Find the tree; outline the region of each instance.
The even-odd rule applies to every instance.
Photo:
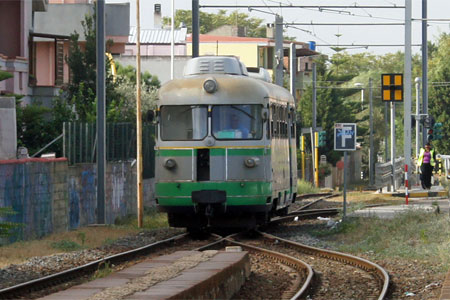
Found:
[[[124,67],[117,63],[116,64],[118,77],[116,91],[120,96],[118,102],[113,102],[110,109],[108,111],[107,116],[108,120],[115,121],[123,121],[134,122],[136,118],[136,69],[131,66]],[[160,86],[160,83],[157,77],[145,72],[141,77],[141,112],[144,116],[144,113],[156,107],[157,93]]]
[[[68,99],[68,104],[74,106],[79,120],[93,122],[96,118],[96,43],[95,14],[93,16],[87,14],[82,24],[86,41],[83,52],[80,46],[79,41],[79,35],[76,31],[70,35],[70,53],[66,60],[69,66],[71,74],[71,81],[67,87],[63,96]],[[110,105],[118,96],[115,90],[115,84],[110,69],[110,61],[105,56],[106,74],[105,80],[106,94],[106,106],[108,111]]]
[[[219,13],[207,13],[199,11],[199,30],[200,34],[205,34],[224,25],[234,25],[246,27],[248,37],[266,37],[266,30],[265,26],[262,26],[263,19],[251,17],[247,14],[234,11],[227,15],[227,10],[219,10]],[[189,33],[192,33],[192,12],[189,10],[177,10],[175,14],[175,27],[179,28],[182,21],[187,27]],[[163,17],[163,25],[171,25],[171,17]]]
[[[339,152],[334,151],[333,139],[334,129],[334,123],[349,123],[355,121],[354,112],[356,108],[351,102],[345,101],[346,97],[356,92],[350,89],[339,89],[334,85],[340,85],[348,79],[348,75],[342,76],[336,75],[334,72],[327,69],[326,60],[323,56],[316,60],[317,72],[317,81],[321,83],[317,90],[317,101],[316,105],[317,109],[317,126],[322,128],[326,133],[326,146],[322,148],[321,152],[327,156],[327,161],[334,164],[339,160],[342,154]],[[308,127],[312,126],[312,86],[308,86],[305,92],[302,96],[298,110],[301,120],[302,127]]]
[[[436,122],[440,122],[443,124],[442,128],[443,138],[434,142],[436,148],[439,153],[446,154],[450,153],[450,141],[449,137],[450,127],[450,122],[447,121],[450,114],[450,65],[448,62],[448,58],[450,55],[450,34],[443,33],[440,37],[436,48],[433,52],[433,56],[429,62],[429,113],[434,117]]]

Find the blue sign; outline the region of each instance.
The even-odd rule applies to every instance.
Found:
[[[356,137],[357,135],[356,130],[357,128],[355,123],[336,123],[334,127],[334,151],[356,151]]]

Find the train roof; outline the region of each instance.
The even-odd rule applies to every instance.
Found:
[[[289,103],[294,107],[294,100],[289,91],[284,88],[262,80],[249,77],[245,67],[236,57],[201,57],[190,60],[187,65],[185,71],[185,75],[183,78],[171,80],[162,86],[159,91],[159,105],[201,104],[241,104],[245,103],[250,104],[262,103],[269,98],[285,103]],[[207,80],[215,81],[216,87],[212,93],[205,90],[204,85]]]

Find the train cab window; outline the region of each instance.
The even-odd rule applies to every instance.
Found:
[[[212,107],[212,133],[215,138],[220,140],[247,139],[261,139],[263,130],[262,113],[261,115],[262,105],[221,105]]]
[[[183,140],[181,141],[194,140],[201,140],[205,138],[207,134],[207,106],[189,105],[162,106],[160,110],[161,120],[160,127],[161,125],[161,139],[168,141]]]

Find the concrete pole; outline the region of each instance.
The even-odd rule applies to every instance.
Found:
[[[315,154],[314,169],[314,173],[315,183],[316,187],[319,187],[319,174],[318,170],[319,166],[319,159],[318,140],[318,131],[314,132],[315,148]]]
[[[318,141],[317,142],[315,134],[317,125],[316,120],[317,111],[316,104],[317,93],[316,92],[316,65],[314,62],[312,65],[312,87],[313,91],[312,108],[312,118],[311,139],[311,144],[313,162],[313,166],[315,166],[315,161],[319,159],[316,156],[315,148]],[[318,181],[316,181],[316,177],[314,176],[313,176],[315,183],[316,186],[318,186]],[[315,175],[315,167],[313,169]]]
[[[373,83],[372,78],[369,78],[369,87],[368,85],[369,91],[369,147],[370,145],[369,154],[369,183],[372,187],[374,184],[374,149],[373,128],[373,94],[372,85]]]
[[[391,158],[392,178],[392,191],[394,192],[396,191],[395,172],[395,164],[396,150],[395,143],[396,145],[395,126],[395,102],[392,101],[390,104],[391,106],[391,113],[390,118],[391,128]]]
[[[363,106],[364,98],[364,88],[361,88],[361,106],[362,112],[364,110]]]
[[[297,62],[296,53],[296,47],[294,43],[291,43],[290,46],[290,92],[294,99],[294,103],[297,104],[295,98],[296,100],[296,68],[296,60]]]
[[[417,159],[419,155],[420,145],[420,116],[419,118],[420,112],[420,81],[421,81],[420,77],[416,77],[415,79],[416,97],[416,143],[416,149],[415,154]],[[418,174],[418,167],[416,163],[416,174]]]
[[[301,136],[301,157],[302,175],[302,180],[306,181],[305,172],[305,138],[303,134]]]
[[[316,77],[317,77],[316,70],[316,65],[313,61],[312,68],[312,94],[313,92],[312,98],[312,122],[313,132],[317,131],[316,130],[317,124],[316,122],[317,114],[316,102],[317,98]]]
[[[385,150],[385,160],[383,161],[387,162],[389,157],[388,145],[389,127],[387,124],[388,124],[388,104],[386,101],[385,106],[384,116],[385,132],[384,138]]]
[[[404,151],[405,165],[407,165],[407,172],[411,173],[411,107],[412,82],[411,65],[411,26],[412,4],[412,0],[405,0],[405,51],[404,74]],[[410,178],[410,174],[408,174],[408,178]]]
[[[420,142],[420,119],[421,121],[420,112],[420,88],[421,80],[420,76],[415,78],[416,98],[416,146],[416,157],[418,157],[421,143]]]
[[[137,203],[138,225],[139,228],[142,228],[143,224],[143,215],[144,211],[143,204],[143,193],[142,189],[143,175],[142,148],[142,129],[141,106],[141,77],[140,42],[140,0],[136,0],[136,13],[137,35],[137,42],[136,71],[136,120],[137,148]]]
[[[427,33],[427,0],[422,0],[422,104],[423,102],[422,113],[424,114],[428,114],[428,56]],[[422,136],[422,145],[425,145],[427,142],[427,128],[423,127]]]
[[[174,29],[175,23],[174,19],[175,17],[175,10],[174,5],[175,7],[174,0],[171,0],[171,5],[172,9],[171,14],[171,79],[175,78],[174,77],[174,33],[175,27]]]
[[[105,107],[106,103],[105,92],[105,0],[97,0],[97,7],[96,18],[97,24],[96,41],[97,53],[96,51],[97,69],[97,81],[96,85],[97,95],[97,134],[98,138],[97,143],[97,224],[105,224],[105,175],[106,157],[105,153],[106,137]]]
[[[276,61],[275,80],[277,85],[282,86],[283,86],[283,60],[284,56],[283,45],[283,18],[280,16],[276,15],[275,18],[275,53]]]
[[[192,57],[194,58],[199,56],[199,0],[192,0]]]
[[[347,156],[347,151],[344,151],[344,180],[343,199],[343,220],[347,219],[346,218],[346,210],[347,206],[346,199],[347,181],[347,171],[348,167]]]

